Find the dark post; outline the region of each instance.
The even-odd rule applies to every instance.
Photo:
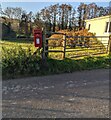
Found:
[[[46,59],[47,57],[48,59],[48,41],[49,40],[45,39],[45,49],[47,52],[45,52]],[[47,39],[48,37],[50,36],[46,34],[45,35]]]
[[[43,41],[42,44],[43,42],[42,46],[43,48],[42,55],[42,69],[47,69],[48,67],[46,55],[46,37],[45,26],[43,29]]]
[[[44,27],[42,32],[43,34],[43,40],[42,44],[43,48],[42,55],[42,60],[44,61],[46,59],[45,52],[46,38],[45,37],[45,29]]]

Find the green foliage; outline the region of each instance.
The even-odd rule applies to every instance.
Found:
[[[15,77],[17,75],[33,74],[35,74],[39,71],[40,67],[38,63],[40,59],[40,56],[36,55],[33,55],[31,50],[30,49],[29,47],[27,50],[24,49],[20,46],[12,49],[4,48],[2,46],[2,69],[3,77],[9,76],[11,77]]]
[[[24,48],[25,42],[24,45],[22,44],[17,45],[17,43],[14,43],[14,45],[11,44],[14,42],[10,43],[6,42],[7,45],[8,43],[8,47],[5,45],[1,48],[2,54],[2,69],[3,79],[13,78],[29,76],[47,75],[50,74],[68,73],[76,71],[92,69],[105,68],[109,68],[111,65],[111,55],[99,57],[86,57],[82,59],[69,59],[67,58],[63,60],[60,60],[60,58],[61,56],[56,56],[56,59],[54,59],[48,58],[45,64],[44,61],[42,61],[39,51],[36,52],[36,54],[34,54],[35,49],[32,46],[31,48],[31,44],[25,44],[28,46]],[[58,57],[59,60],[57,60],[57,57]],[[54,53],[53,56],[55,55]],[[3,43],[5,44],[5,42]]]
[[[42,73],[45,74],[51,74],[66,73],[70,73],[76,71],[87,70],[94,69],[107,68],[111,67],[111,56],[107,56],[103,57],[87,57],[83,59],[77,59],[79,60],[75,59],[68,59],[60,60],[48,59],[47,62],[48,65],[47,70],[42,70]]]

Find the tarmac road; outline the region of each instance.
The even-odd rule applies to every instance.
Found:
[[[39,77],[26,78],[22,79],[7,80],[2,82],[2,114],[3,118],[109,118],[109,70],[107,69],[97,69],[99,70],[94,70],[78,72],[64,74],[47,76]]]

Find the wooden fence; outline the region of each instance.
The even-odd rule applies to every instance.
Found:
[[[104,54],[108,54],[111,49],[109,49],[110,43],[111,43],[109,37],[107,36],[67,36],[66,34],[57,32],[52,32],[49,34],[60,34],[58,35],[62,37],[60,38],[49,38],[45,37],[50,33],[45,33],[44,31],[43,36],[43,49],[44,57],[46,57],[47,58],[49,53],[51,52],[58,53],[62,53],[61,59],[62,57],[62,59],[67,58],[74,58],[86,56],[90,56]],[[60,45],[52,45],[51,46],[50,41],[59,41],[61,42],[62,40],[62,44]],[[55,49],[59,47],[62,49]]]

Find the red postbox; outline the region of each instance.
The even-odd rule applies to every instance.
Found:
[[[34,31],[34,46],[37,47],[41,48],[42,46],[42,30],[38,29],[34,29],[33,33]]]

